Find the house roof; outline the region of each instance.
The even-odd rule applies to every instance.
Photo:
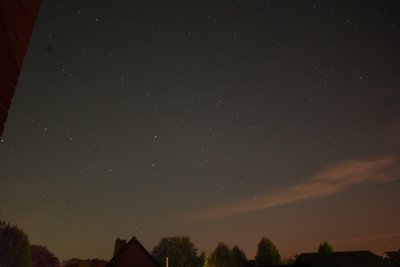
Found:
[[[41,0],[32,0],[28,1],[24,0],[1,0],[0,5],[0,82],[0,136],[2,135],[7,117],[8,113],[18,80],[35,22],[38,11],[40,6]]]
[[[365,267],[372,266],[377,267],[382,266],[386,266],[385,262],[378,256],[369,251],[346,251],[344,252],[318,253],[304,253],[299,256],[294,263],[294,265],[299,265],[303,266],[316,267],[354,267],[361,266]]]
[[[132,237],[129,242],[118,251],[113,257],[105,266],[106,267],[126,266],[128,263],[130,267],[140,266],[143,267],[160,267],[159,265],[152,256],[135,237]]]
[[[400,263],[400,250],[398,251],[389,251],[384,253],[389,259]]]

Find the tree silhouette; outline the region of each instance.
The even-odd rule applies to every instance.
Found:
[[[224,243],[223,242],[219,242],[217,246],[208,259],[206,266],[207,267],[243,267],[247,266],[247,258],[243,251],[239,249],[240,248],[236,245],[231,249]]]
[[[233,261],[234,259],[235,265],[237,267],[243,267],[247,266],[248,261],[246,256],[244,252],[236,245],[232,248]]]
[[[0,266],[9,267],[30,267],[30,250],[29,241],[27,235],[21,230],[16,226],[11,226],[7,223],[0,221]]]
[[[225,243],[221,242],[219,242],[217,246],[211,254],[209,258],[207,264],[208,262],[207,267],[230,267],[234,266],[233,256],[230,249],[229,248]]]
[[[37,245],[33,245],[30,247],[31,259],[31,267],[59,267],[60,265],[58,258],[53,255],[55,254],[52,253],[45,247]]]
[[[62,267],[78,267],[81,260],[82,259],[76,258],[72,258],[67,260],[62,261],[61,266]]]
[[[325,241],[319,245],[318,252],[321,253],[329,253],[333,252],[333,248],[332,245]]]
[[[201,267],[203,264],[205,258],[204,254],[197,255],[197,250],[194,245],[190,240],[190,238],[185,236],[183,237],[176,236],[174,237],[170,237],[162,238],[158,245],[154,247],[151,253],[160,266],[166,266],[166,259],[168,256],[168,261],[170,266],[177,267]]]
[[[263,237],[259,243],[257,249],[257,253],[255,259],[255,265],[258,266],[266,266],[277,265],[281,264],[281,258],[278,250],[274,244],[268,239]]]

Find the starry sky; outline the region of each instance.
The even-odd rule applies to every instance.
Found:
[[[19,225],[28,235],[31,243],[47,246],[61,260],[74,257],[111,259],[115,239],[136,236],[149,251],[165,236],[188,235],[200,251],[211,252],[220,240],[231,246],[237,243],[251,259],[262,236],[271,238],[285,258],[303,252],[314,252],[325,239],[337,250],[369,249],[378,254],[400,248],[400,216],[398,210],[400,183],[400,9],[398,1],[270,1],[263,0],[222,1],[117,1],[43,0],[0,145],[0,219]]]

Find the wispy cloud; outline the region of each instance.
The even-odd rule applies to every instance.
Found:
[[[272,192],[268,192],[256,198],[246,199],[241,200],[221,206],[213,207],[207,210],[190,215],[190,219],[209,219],[262,210],[277,206],[291,203],[313,198],[327,196],[342,191],[347,187],[368,182],[386,182],[396,179],[395,174],[400,172],[396,167],[399,160],[393,156],[385,156],[383,157],[366,160],[349,160],[340,162],[324,167],[317,173],[302,183],[285,188]]]

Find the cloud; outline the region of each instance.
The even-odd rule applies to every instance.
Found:
[[[317,173],[301,184],[294,185],[274,192],[268,192],[256,198],[239,200],[222,206],[213,207],[207,210],[190,215],[187,219],[212,219],[231,215],[258,211],[281,205],[287,204],[309,199],[331,195],[342,191],[348,187],[368,182],[388,182],[395,179],[395,174],[399,173],[398,165],[398,159],[393,156],[385,156],[383,157],[366,160],[349,160],[326,166]]]

